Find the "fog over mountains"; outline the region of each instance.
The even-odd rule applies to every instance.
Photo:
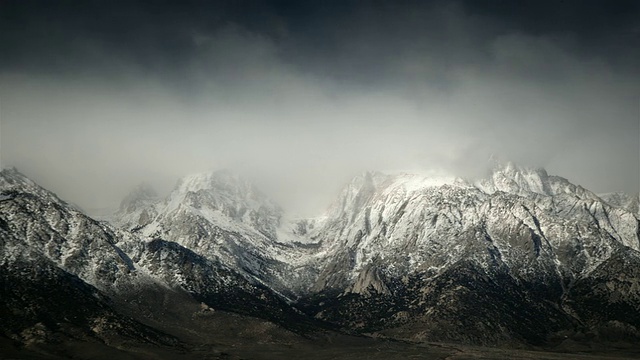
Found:
[[[640,6],[634,1],[529,1],[507,4],[467,0],[310,2],[259,0],[252,1],[124,2],[87,1],[44,4],[37,0],[7,0],[0,5],[0,132],[2,166],[15,166],[46,187],[86,209],[116,206],[133,185],[146,180],[165,195],[180,177],[206,169],[233,168],[260,178],[260,188],[288,209],[310,217],[322,211],[338,190],[355,174],[367,170],[420,172],[436,168],[459,177],[487,177],[491,172],[485,161],[492,154],[520,163],[543,167],[595,192],[638,192],[640,181],[638,103],[640,71]]]
[[[497,163],[490,178],[472,182],[460,178],[366,172],[352,179],[325,214],[306,219],[292,219],[249,181],[228,171],[215,171],[182,177],[169,196],[161,198],[146,184],[135,188],[109,222],[94,220],[12,168],[1,171],[0,230],[2,235],[3,317],[2,334],[16,351],[50,356],[82,354],[82,350],[64,345],[76,342],[132,354],[148,346],[166,355],[179,348],[191,355],[200,343],[179,329],[193,327],[199,336],[206,336],[205,326],[223,326],[219,318],[207,318],[208,314],[239,314],[246,317],[247,330],[266,320],[271,329],[257,338],[284,331],[272,341],[303,342],[302,338],[355,334],[421,342],[451,342],[470,345],[568,350],[630,347],[640,340],[640,266],[640,219],[638,194],[611,194],[601,197],[543,169]],[[224,345],[212,346],[210,351],[223,351]]]

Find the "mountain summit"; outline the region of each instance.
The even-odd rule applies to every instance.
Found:
[[[132,213],[116,213],[114,222],[146,239],[162,238],[179,244],[208,258],[213,259],[233,268],[248,277],[268,284],[276,291],[286,294],[287,298],[293,296],[300,285],[305,282],[307,271],[295,270],[309,266],[305,262],[310,249],[294,245],[300,237],[294,233],[295,224],[286,224],[282,222],[283,210],[261,192],[249,180],[226,170],[189,175],[179,180],[173,191],[165,198],[144,203]],[[150,213],[154,216],[142,216]]]

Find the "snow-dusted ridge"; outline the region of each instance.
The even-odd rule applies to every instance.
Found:
[[[285,314],[292,317],[298,316],[285,301],[291,302],[287,294],[280,292],[255,274],[259,269],[240,268],[233,263],[223,261],[223,256],[201,255],[177,243],[157,238],[142,238],[138,233],[116,228],[107,223],[94,220],[58,198],[52,193],[42,188],[14,169],[0,171],[0,267],[12,276],[38,279],[40,269],[49,266],[55,266],[72,279],[75,275],[83,282],[92,286],[94,290],[123,301],[147,288],[161,288],[168,292],[184,291],[216,308],[277,320]],[[132,203],[144,206],[149,204],[135,200],[123,202],[126,206]],[[33,269],[29,274],[20,269],[25,262]],[[234,237],[242,236],[230,230],[220,230]],[[238,254],[244,258],[251,259],[248,254]],[[247,267],[259,265],[248,262]]]
[[[452,264],[464,258],[473,257],[488,267],[484,242],[488,236],[506,263],[522,272],[535,271],[524,266],[530,259],[542,256],[551,264],[561,264],[576,271],[576,275],[588,273],[604,261],[617,245],[623,245],[637,251],[640,247],[638,236],[638,215],[619,208],[613,208],[592,193],[560,177],[548,175],[544,169],[530,169],[510,163],[496,165],[490,178],[474,182],[452,177],[445,181],[417,175],[385,175],[378,173],[366,173],[354,179],[344,190],[329,212],[329,216],[313,231],[312,236],[322,241],[327,271],[321,275],[314,287],[318,290],[328,287],[346,288],[356,281],[372,263],[385,263],[386,271],[397,275],[430,269],[446,269]],[[563,255],[563,249],[574,246],[598,248],[599,256],[584,250],[576,256]],[[531,250],[515,250],[514,237],[522,237],[522,246],[531,246]],[[337,277],[335,268],[348,259],[349,264],[343,274]],[[576,268],[575,261],[583,265]]]
[[[312,249],[307,245],[314,242],[304,235],[311,222],[305,220],[297,221],[286,220],[282,209],[263,194],[248,180],[227,170],[220,170],[189,175],[179,180],[173,191],[166,198],[145,202],[137,202],[137,206],[116,214],[115,223],[126,229],[131,230],[147,241],[158,238],[175,242],[199,254],[222,263],[257,281],[270,284],[275,291],[291,294],[292,289],[305,282],[306,273],[295,270],[306,266]]]
[[[185,176],[165,199],[143,184],[124,200],[114,218],[114,225],[93,220],[13,169],[0,171],[0,266],[10,266],[19,258],[36,262],[44,258],[101,290],[117,294],[148,283],[184,290],[219,306],[235,307],[235,299],[252,299],[278,313],[298,301],[309,315],[353,329],[401,327],[419,320],[432,325],[456,316],[481,316],[477,321],[491,323],[491,317],[500,318],[495,331],[509,331],[522,320],[517,312],[477,314],[465,294],[496,288],[478,295],[486,304],[500,303],[499,289],[509,289],[503,306],[524,306],[532,317],[531,332],[549,332],[577,321],[597,325],[603,318],[640,328],[640,318],[612,317],[620,303],[640,313],[640,289],[634,264],[640,264],[640,225],[637,196],[594,193],[548,172],[507,163],[496,165],[490,177],[475,181],[443,175],[363,173],[352,180],[323,215],[313,219],[287,220],[287,213],[247,180],[225,170]],[[547,316],[554,317],[551,328],[532,320]],[[427,325],[424,338],[436,336]],[[590,306],[595,303],[607,312],[602,314]],[[374,308],[366,307],[370,298],[377,299]],[[597,290],[592,294],[585,290],[592,287]]]
[[[54,194],[42,188],[15,169],[5,169],[0,174],[0,194],[4,197],[4,201],[0,202],[0,217],[6,221],[6,227],[2,228],[4,240],[2,261],[12,261],[18,258],[31,257],[30,253],[38,253],[33,256],[44,256],[65,270],[77,275],[89,284],[103,289],[112,286],[121,276],[135,270],[130,258],[119,246],[128,247],[123,242],[132,240],[131,234],[125,233],[118,235],[119,231],[105,223],[93,220],[74,207],[61,200]]]
[[[282,291],[288,288],[297,293],[309,290],[318,291],[326,287],[351,288],[373,263],[388,263],[387,272],[398,274],[429,269],[437,274],[463,258],[471,256],[486,264],[486,251],[478,248],[488,236],[506,263],[525,272],[524,264],[532,257],[543,256],[560,271],[568,266],[578,275],[590,272],[601,263],[618,243],[638,251],[638,215],[621,206],[614,207],[591,192],[560,177],[548,175],[544,169],[523,167],[510,162],[504,163],[495,162],[491,177],[475,181],[438,173],[389,175],[378,172],[366,172],[354,178],[324,214],[318,218],[287,221],[285,212],[245,179],[228,171],[215,171],[185,176],[166,199],[156,199],[133,209],[136,221],[123,217],[118,220],[148,240],[159,237],[176,242],[198,253],[221,261],[228,266],[236,267]],[[593,243],[602,252],[597,256],[584,250],[576,257],[563,255],[563,248]],[[513,237],[524,237],[521,247],[531,242],[531,252],[514,251]],[[155,214],[141,223],[140,213]],[[350,258],[348,266],[336,264]]]

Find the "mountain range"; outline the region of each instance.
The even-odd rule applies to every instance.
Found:
[[[496,162],[491,175],[482,180],[403,174],[363,173],[349,182],[325,213],[315,218],[293,219],[249,181],[229,171],[214,171],[183,177],[168,196],[160,197],[147,183],[137,186],[108,221],[97,221],[13,169],[0,171],[0,226],[1,338],[5,352],[42,358],[88,357],[97,350],[104,356],[156,357],[159,353],[190,357],[205,353],[217,358],[229,358],[231,332],[242,344],[267,343],[303,350],[293,345],[331,341],[362,341],[366,338],[407,341],[412,344],[449,343],[495,347],[564,350],[586,350],[594,346],[636,348],[640,340],[640,196],[620,193],[597,194],[543,170]],[[263,353],[244,357],[269,358]]]

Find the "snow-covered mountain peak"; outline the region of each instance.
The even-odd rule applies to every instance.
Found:
[[[260,213],[279,218],[281,216],[282,210],[256,187],[250,180],[227,170],[221,170],[189,175],[179,180],[177,185],[167,200],[167,210],[174,209],[179,206],[189,206],[195,209],[205,209],[221,212],[225,215],[236,220],[241,220],[250,214]]]
[[[379,172],[367,171],[355,177],[344,187],[339,196],[330,207],[327,216],[330,218],[335,218],[358,209],[372,196],[379,190],[380,186],[389,180],[389,176]]]
[[[333,212],[338,211],[345,211],[348,209],[355,209],[362,205],[369,197],[376,195],[385,195],[398,192],[408,194],[432,188],[438,188],[444,186],[459,186],[466,187],[470,186],[466,181],[461,178],[449,175],[438,173],[428,173],[424,174],[408,173],[386,174],[379,172],[368,171],[353,178],[351,182],[344,188],[338,200],[332,208]]]
[[[236,269],[249,278],[256,280],[269,278],[274,282],[273,286],[279,289],[286,289],[282,279],[297,275],[285,271],[272,275],[266,264],[281,264],[285,269],[301,261],[301,256],[294,248],[296,243],[306,243],[303,238],[295,233],[295,224],[287,223],[283,225],[283,210],[260,191],[250,180],[229,171],[223,170],[188,175],[179,180],[173,191],[165,199],[120,217],[116,213],[116,220],[120,227],[131,229],[149,241],[157,238],[177,243],[192,251]],[[304,248],[300,252],[311,251]],[[272,271],[281,271],[280,267]]]
[[[469,184],[461,178],[449,175],[439,174],[423,174],[401,173],[391,177],[388,186],[385,187],[388,189],[402,189],[408,193],[422,190],[430,188],[438,188],[446,185],[453,186],[461,186],[465,187]]]
[[[499,191],[519,195],[528,195],[532,193],[543,195],[553,195],[553,191],[550,182],[549,176],[544,168],[524,167],[511,162],[500,162],[493,159],[493,170],[491,176],[487,179],[483,179],[477,182],[476,186],[483,191],[489,194]]]
[[[134,188],[122,201],[118,210],[110,220],[119,227],[126,229],[133,229],[138,228],[147,224],[159,213],[157,208],[162,201],[150,184],[143,182]]]
[[[182,178],[168,197],[155,203],[151,203],[128,215],[116,217],[120,224],[131,229],[139,229],[145,237],[152,238],[160,236],[168,240],[176,241],[192,249],[196,249],[202,246],[219,246],[214,243],[200,244],[200,240],[205,238],[228,239],[238,236],[255,241],[273,241],[277,239],[282,216],[282,209],[256,188],[252,182],[230,171],[222,170],[189,175]],[[229,232],[235,235],[220,235],[224,232]]]
[[[196,192],[204,190],[217,192],[232,196],[247,198],[256,197],[263,197],[250,180],[228,170],[218,170],[188,175],[179,180],[174,192],[183,193],[192,192]]]

